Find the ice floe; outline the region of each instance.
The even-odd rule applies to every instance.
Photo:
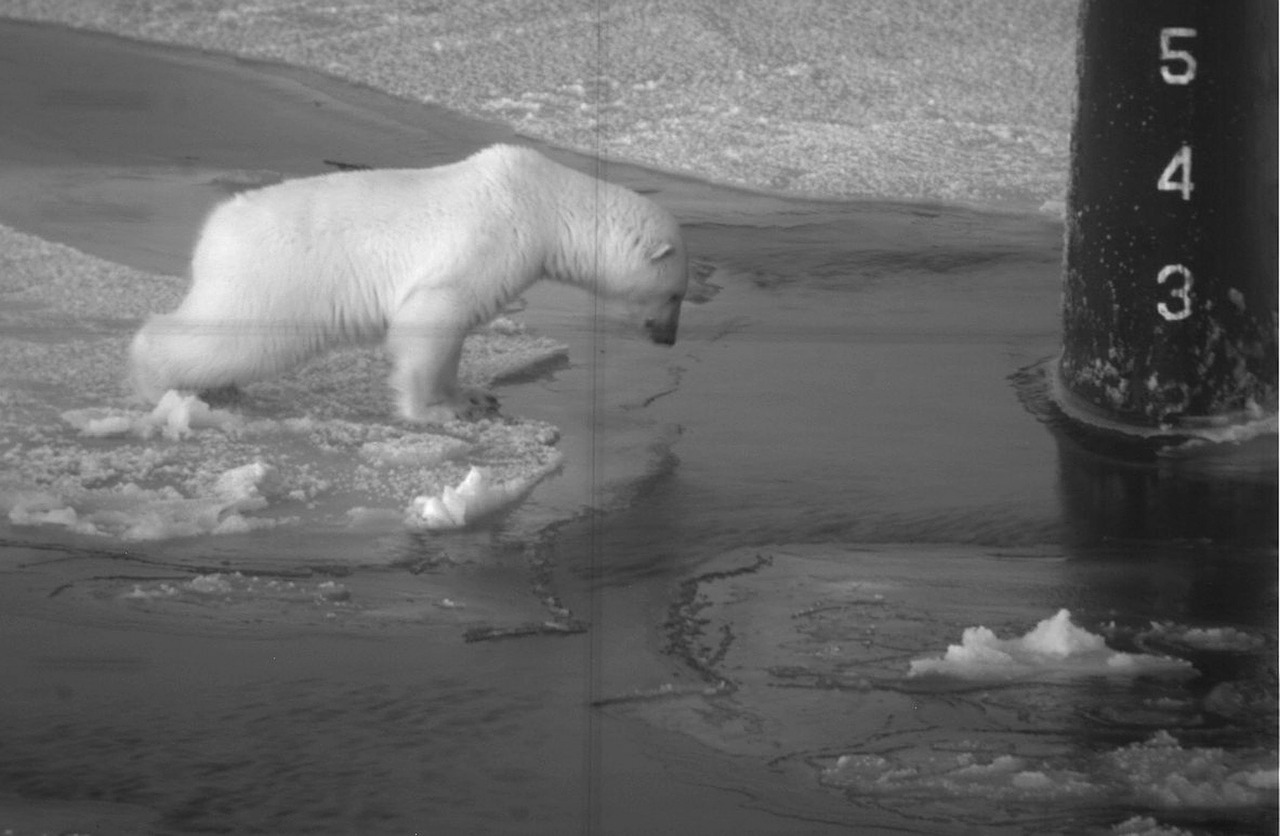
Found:
[[[1042,621],[1022,637],[1000,640],[992,630],[982,626],[965,628],[960,645],[950,645],[943,657],[928,657],[911,661],[908,677],[939,675],[971,680],[1004,680],[1043,675],[1064,676],[1117,675],[1178,675],[1194,673],[1191,664],[1184,660],[1151,654],[1134,654],[1115,651],[1107,646],[1105,639],[1073,624],[1069,610],[1062,609],[1055,615]]]

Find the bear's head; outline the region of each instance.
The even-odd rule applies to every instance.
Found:
[[[571,188],[566,188],[557,205],[545,273],[549,278],[591,290],[615,312],[636,323],[655,344],[672,345],[676,340],[681,307],[688,285],[688,258],[680,227],[673,215],[655,202],[625,188],[563,169],[558,173]]]
[[[657,291],[644,294],[633,302],[643,329],[654,343],[671,346],[676,342],[681,306],[686,292],[688,279],[687,260],[682,243],[678,241],[663,241],[648,253],[648,268],[652,274],[652,285]]]

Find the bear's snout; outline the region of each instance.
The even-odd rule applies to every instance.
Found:
[[[676,341],[680,308],[677,304],[669,315],[648,318],[644,320],[643,325],[644,329],[654,343],[669,346],[674,345]]]
[[[646,330],[649,334],[652,341],[657,344],[670,346],[675,344],[676,340],[676,333],[677,329],[673,326],[669,327],[660,326],[653,320],[646,320],[645,325]]]
[[[643,320],[643,328],[654,343],[668,346],[675,345],[680,315],[682,298],[681,294],[673,294],[657,305],[649,309],[648,314]]]

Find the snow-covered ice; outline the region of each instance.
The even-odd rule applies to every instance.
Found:
[[[950,645],[942,657],[927,657],[910,662],[909,677],[933,675],[949,676],[969,680],[999,680],[1046,675],[1060,676],[1119,675],[1180,675],[1193,673],[1192,665],[1184,660],[1150,654],[1134,654],[1115,651],[1107,647],[1105,639],[1073,624],[1069,610],[1062,609],[1055,615],[1042,621],[1024,636],[1011,639],[999,639],[992,630],[982,626],[966,628],[959,645]]]

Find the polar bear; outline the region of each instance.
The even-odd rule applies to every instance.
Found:
[[[458,388],[457,371],[466,332],[489,319],[541,277],[577,286],[624,305],[655,344],[673,345],[687,283],[687,257],[679,226],[669,212],[633,192],[564,167],[527,148],[498,145],[453,164],[429,169],[347,171],[289,181],[239,195],[217,207],[208,217],[192,255],[190,290],[174,313],[152,316],[137,333],[130,348],[130,377],[136,392],[154,403],[169,389],[206,390],[246,383],[284,371],[334,345],[384,340],[394,365],[391,380],[404,419],[431,424],[473,415],[482,400]]]

